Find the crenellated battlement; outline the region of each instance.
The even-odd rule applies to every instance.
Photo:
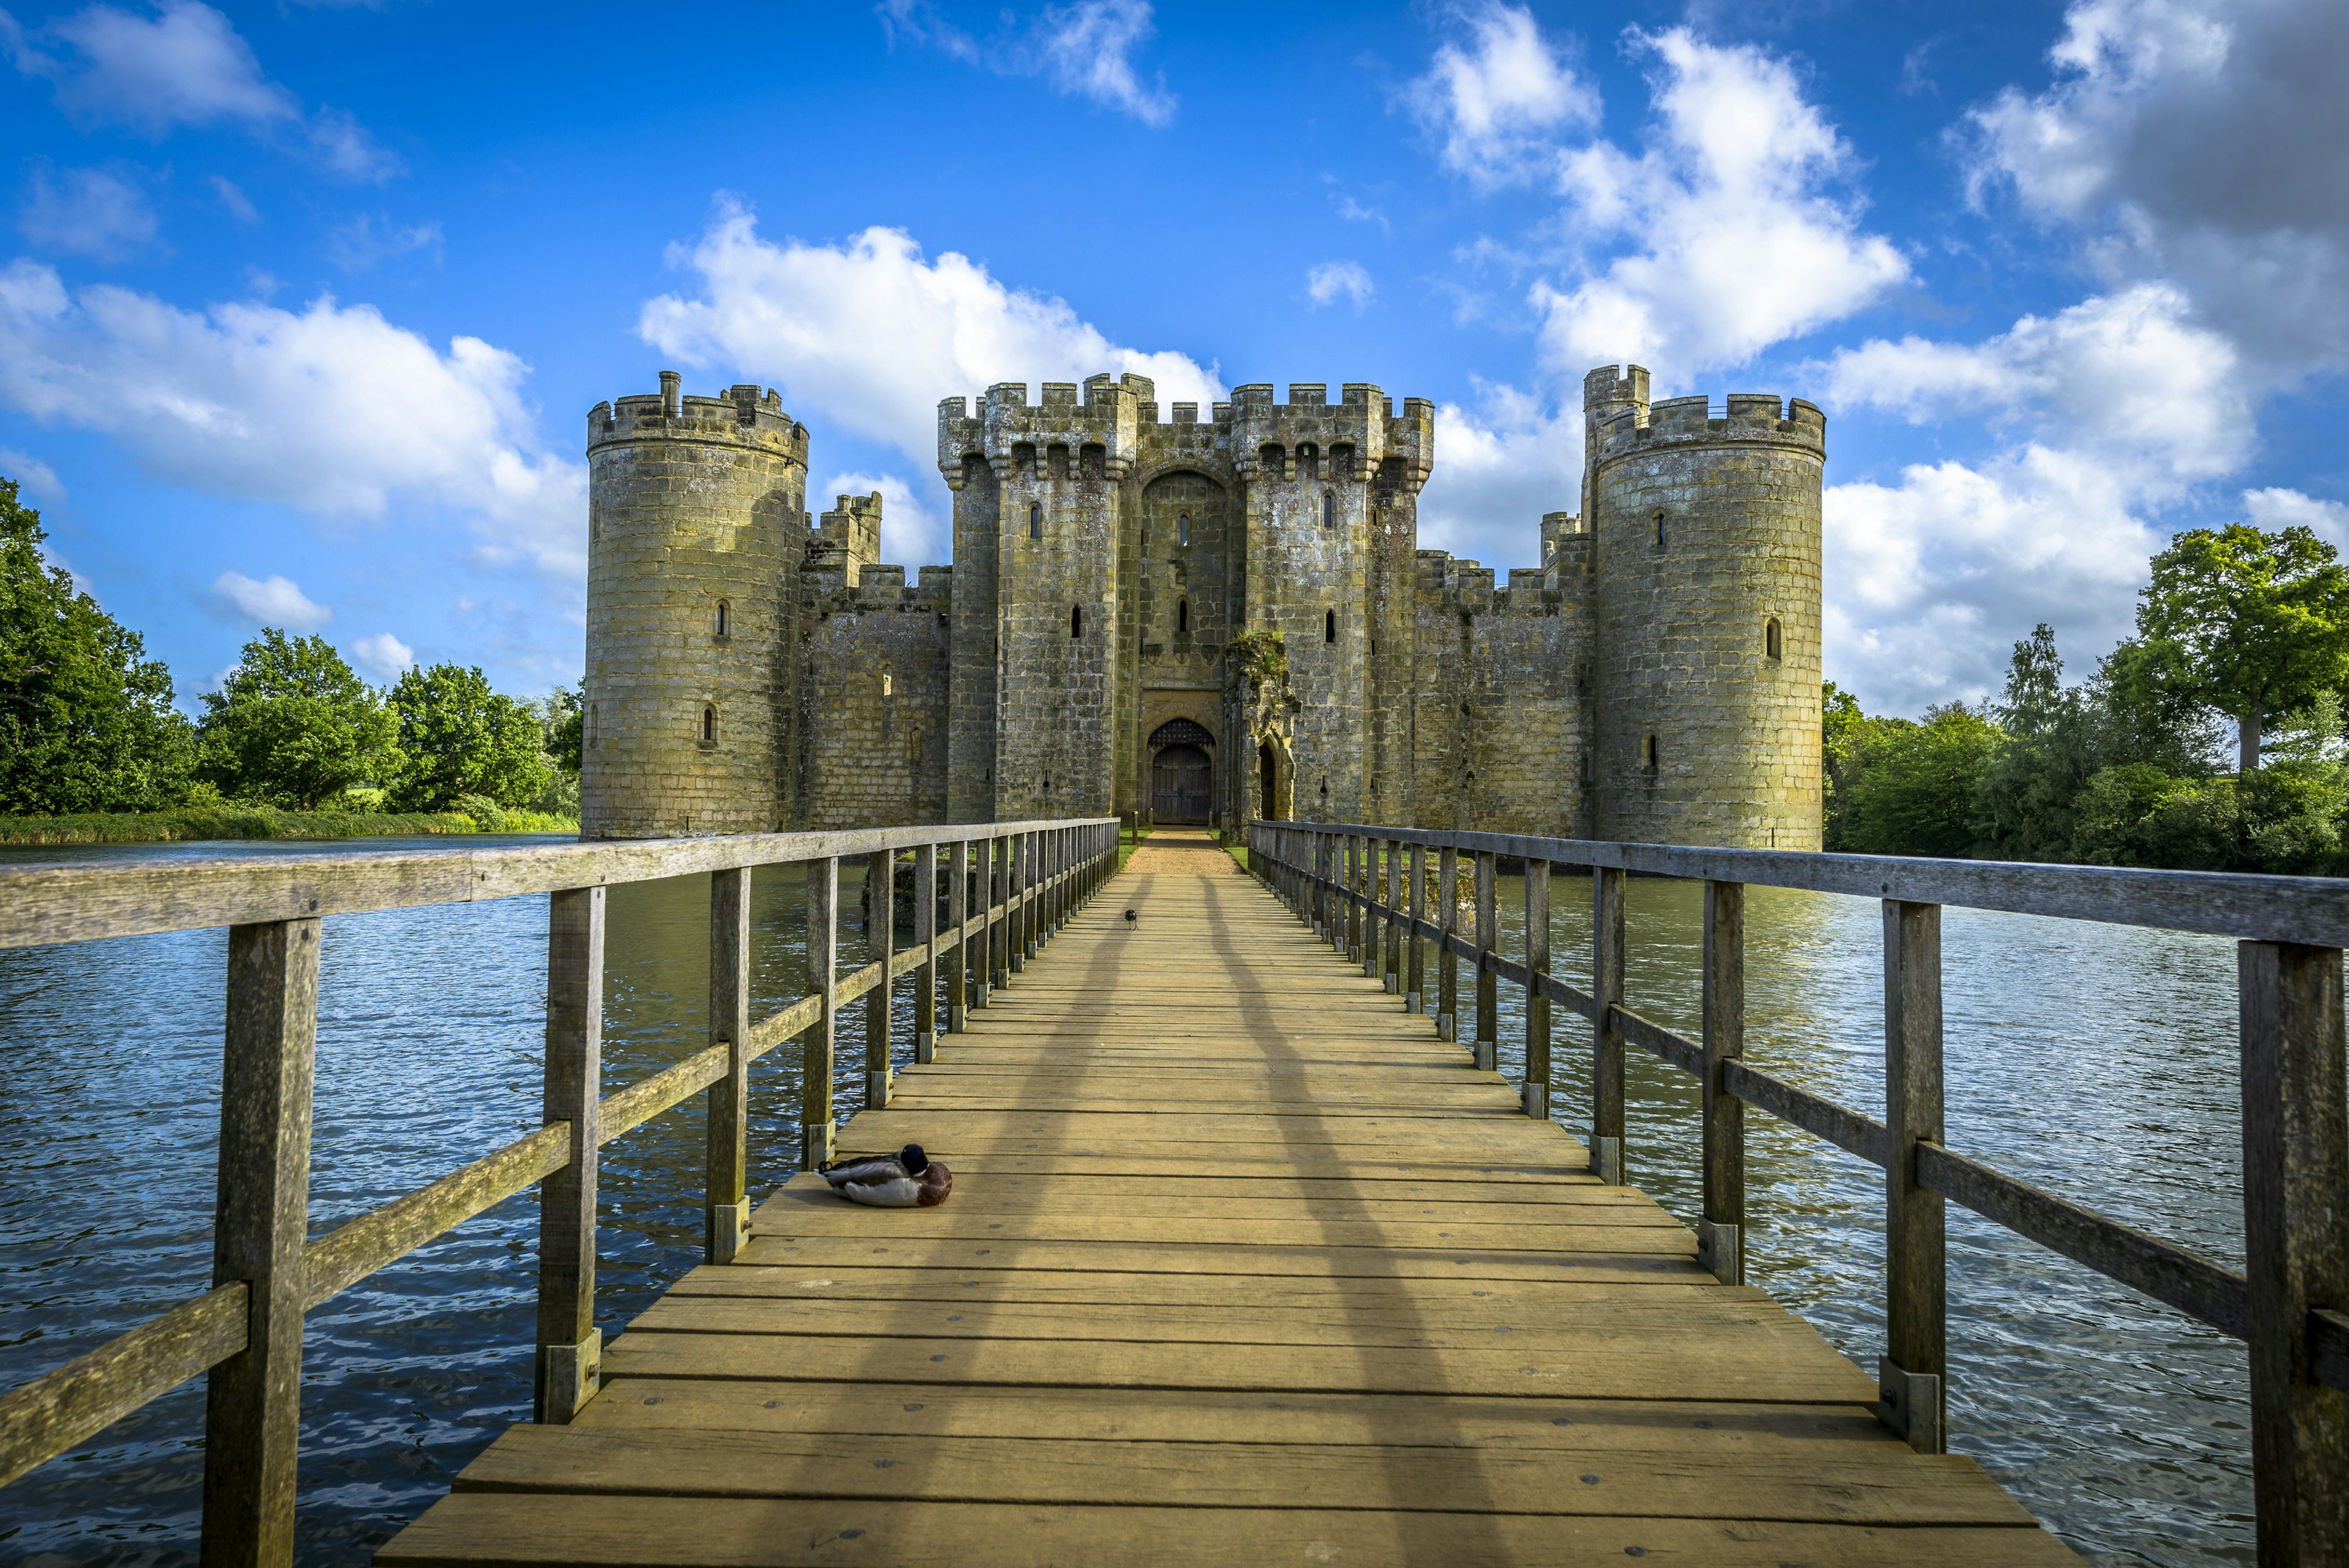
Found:
[[[915,582],[909,584],[903,566],[874,564],[864,566],[853,579],[836,565],[810,568],[802,580],[810,600],[821,614],[917,613],[947,616],[952,608],[953,567],[947,565],[920,566]]]
[[[1399,417],[1391,400],[1373,383],[1343,383],[1339,402],[1330,403],[1326,383],[1290,383],[1288,402],[1276,402],[1271,383],[1236,386],[1231,409],[1233,462],[1243,478],[1258,481],[1335,479],[1365,484],[1383,473],[1389,482],[1416,493],[1433,470],[1434,404],[1427,399],[1407,399]]]
[[[884,496],[876,491],[865,496],[838,495],[834,508],[822,514],[809,544],[802,567],[814,570],[843,569],[848,582],[857,582],[863,570],[877,569]]]
[[[1777,394],[1730,394],[1721,406],[1701,394],[1641,404],[1626,399],[1609,401],[1588,410],[1588,440],[1589,459],[1599,461],[1660,447],[1752,442],[1806,450],[1824,457],[1826,417],[1816,406],[1798,398],[1783,403]]]
[[[783,411],[778,392],[754,384],[737,384],[716,397],[685,395],[678,372],[660,372],[661,392],[650,395],[630,395],[597,404],[589,411],[587,448],[591,454],[600,447],[647,441],[681,441],[703,443],[753,446],[804,466],[807,453],[807,429]]]

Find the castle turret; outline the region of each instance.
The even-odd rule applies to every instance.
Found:
[[[719,398],[684,397],[676,372],[661,373],[662,393],[599,404],[589,414],[590,545],[582,805],[583,836],[629,837],[773,830],[791,822],[792,616],[808,532],[804,512],[807,431],[783,412],[774,391],[740,384]]]
[[[1594,369],[1586,379],[1585,522],[1593,536],[1597,640],[1597,835],[1611,840],[1815,850],[1821,846],[1822,412],[1800,399],[1783,409],[1777,395],[1731,394],[1718,417],[1702,396],[1649,403],[1646,370]]]

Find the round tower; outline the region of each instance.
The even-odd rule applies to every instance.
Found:
[[[661,393],[599,404],[589,413],[590,532],[582,793],[583,837],[613,838],[772,831],[791,822],[792,659],[796,575],[805,548],[806,431],[782,412],[775,392],[739,384],[719,398],[682,397],[677,373],[661,373]]]
[[[1731,394],[1719,418],[1702,396],[1649,403],[1647,371],[1603,367],[1586,377],[1586,512],[1594,537],[1598,619],[1596,793],[1598,835],[1616,841],[1818,850],[1822,835],[1821,685],[1824,415],[1811,403],[1771,395]]]

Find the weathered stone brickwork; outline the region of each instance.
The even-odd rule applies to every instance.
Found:
[[[1588,446],[1581,508],[1542,516],[1539,567],[1495,572],[1417,545],[1416,501],[1434,462],[1433,407],[1362,384],[1237,388],[1230,404],[1161,406],[1148,379],[1102,375],[1079,385],[1005,383],[940,403],[938,463],[954,499],[952,568],[879,566],[881,497],[843,497],[813,525],[804,511],[805,433],[754,387],[717,399],[632,398],[591,415],[592,514],[586,832],[612,836],[1148,811],[1162,745],[1207,752],[1216,815],[1279,815],[1585,836],[1816,848],[1819,839],[1820,507],[1825,421],[1809,403],[1736,394],[1718,419],[1700,398],[1649,405],[1645,370],[1594,370],[1586,386]],[[713,641],[713,602],[730,594],[728,634]]]

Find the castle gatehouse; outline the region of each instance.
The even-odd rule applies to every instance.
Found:
[[[588,416],[591,512],[583,825],[587,836],[623,837],[1150,813],[1158,820],[1230,824],[1247,816],[1384,823],[1631,841],[1817,849],[1821,836],[1822,413],[1805,400],[1749,394],[1650,401],[1646,369],[1599,368],[1585,379],[1585,473],[1578,505],[1539,519],[1540,566],[1495,571],[1418,545],[1417,500],[1435,461],[1435,407],[1364,384],[1236,387],[1229,403],[1162,405],[1143,376],[996,387],[940,404],[937,462],[953,496],[953,565],[906,569],[880,564],[881,496],[844,496],[812,523],[806,509],[807,432],[757,385],[693,398],[666,371],[660,393],[599,404]]]

